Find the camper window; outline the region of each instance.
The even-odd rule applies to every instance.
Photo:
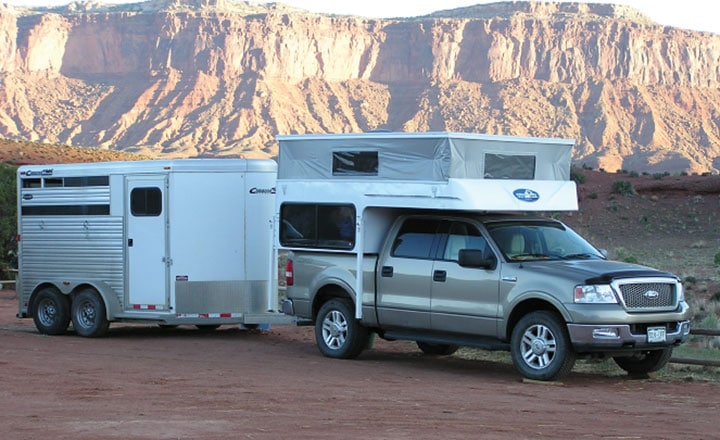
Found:
[[[355,211],[353,205],[338,204],[286,203],[281,206],[280,242],[283,246],[292,247],[306,247],[324,249],[350,249],[354,248],[356,228]]]
[[[487,153],[484,157],[484,178],[489,179],[514,179],[533,180],[535,177],[536,157],[531,155],[518,155],[496,154]]]
[[[378,151],[337,151],[333,153],[332,176],[378,176]]]
[[[162,193],[160,189],[155,187],[148,187],[146,188],[141,187],[137,188],[134,188],[131,193],[131,211],[132,215],[137,217],[144,216],[159,216],[162,212]]]

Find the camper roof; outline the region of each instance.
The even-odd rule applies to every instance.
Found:
[[[572,140],[442,132],[417,133],[371,132],[358,134],[307,135],[279,136],[278,203],[294,201],[301,202],[331,203],[340,201],[351,202],[360,207],[377,206],[381,207],[428,208],[489,211],[546,211],[577,210],[576,188],[570,177]]]
[[[372,132],[356,134],[309,135],[278,136],[280,146],[278,178],[283,179],[315,179],[371,177],[375,180],[446,181],[450,178],[548,180],[569,180],[573,140],[503,136],[466,133],[436,132],[419,133]]]

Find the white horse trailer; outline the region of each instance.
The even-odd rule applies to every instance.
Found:
[[[109,163],[24,166],[18,169],[18,279],[19,317],[32,317],[39,331],[46,334],[65,333],[71,321],[76,334],[91,337],[103,335],[111,322],[142,321],[171,326],[185,324],[211,329],[226,324],[251,326],[289,322],[288,317],[277,312],[277,296],[269,286],[274,264],[270,248],[277,164],[270,160],[218,159],[191,159]]]

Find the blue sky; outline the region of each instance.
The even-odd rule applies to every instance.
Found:
[[[434,11],[491,2],[474,0],[280,0],[279,2],[316,12],[359,15],[376,18],[423,15]],[[613,2],[597,2],[623,4],[635,7],[656,22],[661,24],[696,30],[707,31],[720,34],[720,21],[717,14],[720,4],[717,0],[617,0]],[[1,0],[5,3],[18,6],[54,6],[70,3],[70,0]],[[137,2],[142,0],[110,0],[100,2],[111,3],[124,3]]]

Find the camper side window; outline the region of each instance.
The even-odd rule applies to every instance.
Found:
[[[378,151],[335,151],[333,154],[332,172],[333,176],[377,176],[379,166]]]
[[[324,249],[353,249],[355,242],[356,226],[354,205],[345,204],[321,204],[299,203],[286,203],[281,206],[280,219],[280,242],[283,246],[294,247],[304,247]]]
[[[132,215],[137,217],[144,216],[159,216],[162,212],[162,193],[160,189],[155,187],[139,187],[133,189],[131,193],[131,211]]]

